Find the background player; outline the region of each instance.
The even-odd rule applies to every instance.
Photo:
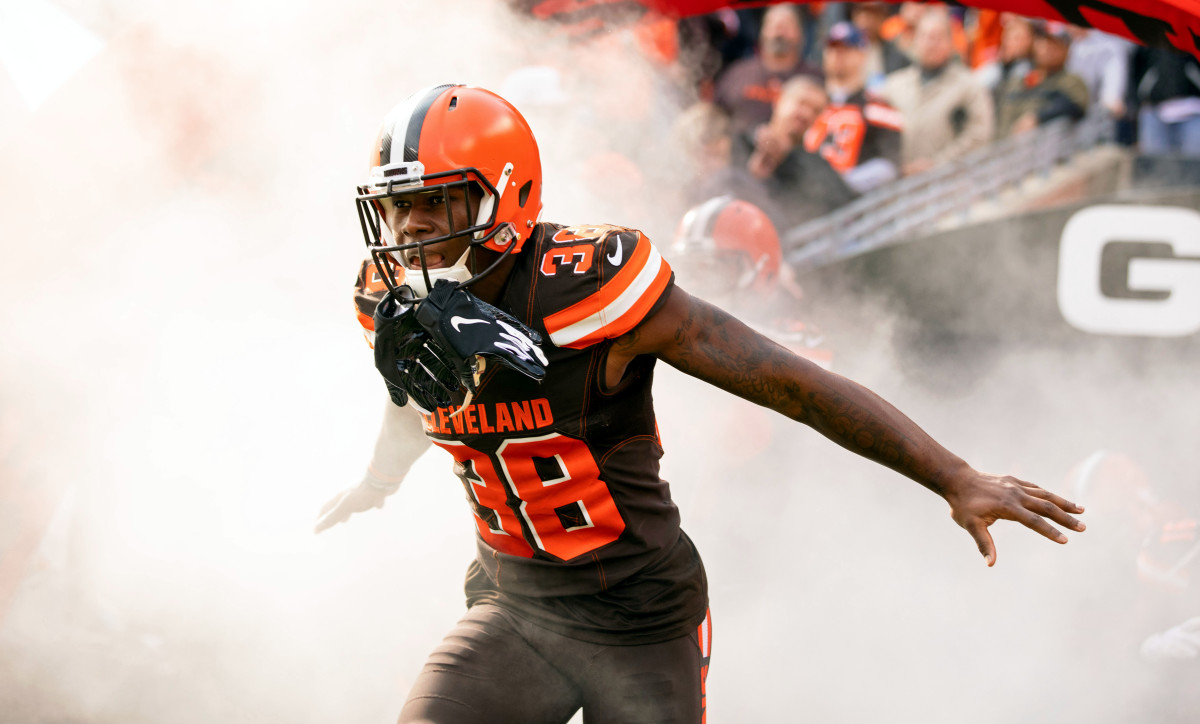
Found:
[[[581,705],[591,721],[637,721],[651,718],[693,721],[703,718],[703,675],[707,668],[707,594],[703,570],[658,471],[659,445],[649,391],[656,360],[812,427],[842,446],[906,475],[942,496],[991,566],[997,555],[987,527],[1000,518],[1015,520],[1054,541],[1067,540],[1049,521],[1082,531],[1078,506],[1027,482],[975,471],[875,394],[783,349],[729,315],[675,287],[670,266],[640,232],[610,225],[566,227],[539,222],[541,177],[536,143],[519,113],[499,97],[477,88],[441,86],[416,93],[389,113],[376,145],[369,183],[360,189],[359,209],[376,268],[389,291],[374,312],[376,361],[397,404],[410,398],[423,413],[391,405],[367,480],[327,503],[318,531],[383,502],[422,450],[419,432],[451,453],[477,518],[479,555],[467,574],[468,613],[434,653],[410,693],[400,721],[565,721]],[[482,344],[503,327],[522,354],[542,361],[517,370],[519,361]],[[440,361],[465,383],[443,400],[422,374],[444,383]],[[489,355],[487,368],[478,373],[472,348]]]
[[[832,354],[823,346],[820,332],[800,319],[803,294],[789,266],[784,263],[778,232],[768,215],[753,203],[728,196],[719,196],[708,200],[688,210],[682,217],[669,250],[669,258],[678,280],[689,288],[708,290],[707,300],[739,317],[753,328],[798,354],[829,368]]]
[[[723,393],[693,378],[668,369],[661,372],[656,383],[657,412],[666,451],[699,450],[720,452],[715,455],[667,454],[664,460],[665,479],[687,481],[672,492],[684,511],[704,549],[720,549],[724,555],[707,561],[713,583],[710,590],[723,622],[757,616],[774,571],[793,562],[777,552],[789,551],[791,531],[784,527],[767,529],[744,525],[760,510],[787,511],[794,502],[792,488],[779,480],[779,469],[803,469],[812,464],[819,440],[797,440],[793,423],[768,409]],[[722,195],[699,204],[683,214],[667,253],[681,287],[706,290],[707,301],[745,321],[748,326],[794,353],[831,370],[834,356],[821,333],[803,319],[803,294],[784,260],[777,230],[764,211],[750,202]],[[737,496],[729,495],[730,485],[737,485]],[[721,570],[731,560],[730,571]]]

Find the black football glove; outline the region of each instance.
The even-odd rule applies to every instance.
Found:
[[[399,299],[389,291],[374,309],[375,342],[374,347],[376,367],[384,378],[390,397],[396,405],[403,406],[411,399],[416,407],[428,415],[439,407],[453,406],[455,397],[461,399],[459,377],[434,346],[430,336],[416,320],[415,306],[418,300],[409,295]],[[410,291],[407,287],[401,287],[401,292]]]
[[[544,378],[547,359],[539,346],[540,335],[510,315],[482,301],[450,281],[440,280],[427,298],[420,300],[411,295],[407,287],[401,287],[402,298],[388,292],[374,310],[375,344],[375,363],[384,378],[392,401],[400,407],[410,400],[427,415],[440,407],[463,408],[475,393],[478,376],[482,369],[481,358],[491,359],[539,381]]]
[[[417,307],[416,318],[423,329],[429,333],[446,360],[453,366],[461,384],[474,394],[476,388],[476,375],[482,369],[475,359],[481,357],[499,363],[539,381],[543,379],[548,360],[539,346],[541,338],[538,333],[505,312],[480,300],[468,291],[447,280],[438,280],[430,293]]]

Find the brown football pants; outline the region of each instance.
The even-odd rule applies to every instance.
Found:
[[[617,646],[589,643],[555,633],[527,621],[497,605],[485,603],[472,607],[431,655],[411,690],[399,720],[400,724],[564,724],[582,707],[585,724],[701,724],[705,718],[704,684],[709,662],[710,623],[708,617],[695,631],[679,639],[648,645]]]

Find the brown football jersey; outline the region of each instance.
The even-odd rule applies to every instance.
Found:
[[[460,410],[440,408],[423,417],[427,436],[451,454],[476,518],[478,555],[467,576],[468,602],[499,601],[538,623],[573,637],[605,643],[649,643],[684,636],[702,621],[707,607],[706,581],[698,553],[679,526],[679,513],[658,470],[662,453],[651,398],[654,357],[636,357],[617,386],[605,386],[605,364],[611,341],[632,329],[664,303],[673,285],[672,269],[642,232],[613,226],[565,226],[542,223],[537,228],[518,257],[498,306],[542,334],[541,348],[549,360],[541,383],[497,364],[485,369],[471,403]],[[371,299],[381,296],[369,262],[362,267],[356,298],[360,321],[366,326]]]

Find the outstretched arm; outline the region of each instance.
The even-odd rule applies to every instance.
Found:
[[[1085,526],[1068,513],[1081,513],[1083,508],[1026,481],[978,472],[942,446],[892,405],[861,385],[823,369],[767,339],[733,317],[675,287],[664,307],[633,330],[616,341],[609,355],[609,381],[619,378],[629,360],[640,354],[654,354],[681,371],[810,426],[843,447],[901,473],[942,496],[949,503],[953,519],[973,537],[989,566],[995,564],[996,550],[987,527],[1000,518],[1014,520],[1061,544],[1068,539],[1048,521],[1081,531]]]
[[[361,482],[356,486],[342,491],[322,507],[314,532],[318,533],[348,519],[352,514],[383,506],[386,497],[395,492],[412,465],[430,446],[417,412],[410,407],[398,407],[388,399],[383,421],[371,461]]]

